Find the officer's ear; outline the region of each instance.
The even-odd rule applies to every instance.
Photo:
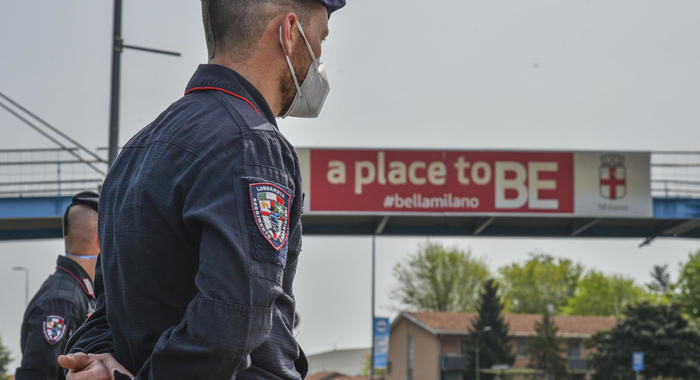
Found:
[[[280,27],[280,37],[282,46],[284,53],[288,56],[292,56],[292,50],[294,45],[298,43],[297,39],[301,38],[298,32],[297,26],[298,20],[297,16],[294,12],[289,12],[283,16]]]

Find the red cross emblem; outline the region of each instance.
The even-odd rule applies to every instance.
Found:
[[[626,185],[626,169],[624,165],[624,157],[620,155],[610,154],[601,157],[601,165],[599,169],[600,187],[600,192],[601,196],[607,199],[614,200],[620,199],[625,197],[627,188]]]

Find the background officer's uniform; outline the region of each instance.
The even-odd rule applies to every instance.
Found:
[[[69,342],[69,352],[110,353],[139,379],[273,379],[301,380],[307,372],[306,360],[292,333],[295,306],[292,285],[301,248],[301,219],[303,199],[299,163],[293,147],[279,132],[274,115],[261,94],[244,78],[228,68],[217,65],[200,65],[187,87],[186,95],[173,104],[126,145],[107,176],[100,195],[99,232],[102,250],[96,276],[97,310]]]
[[[94,311],[95,303],[92,282],[87,272],[76,262],[64,256],[60,256],[57,261],[56,271],[42,285],[37,293],[30,302],[25,312],[21,329],[21,342],[22,358],[21,365],[16,371],[16,380],[54,380],[63,378],[63,373],[57,363],[57,357],[63,352],[69,337],[86,319],[88,315]]]

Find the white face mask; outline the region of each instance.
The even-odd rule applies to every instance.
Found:
[[[299,22],[297,22],[298,28],[304,40],[313,61],[309,68],[307,75],[304,81],[300,86],[295,72],[289,56],[285,50],[282,38],[282,29],[280,26],[280,40],[296,89],[296,94],[289,108],[281,117],[284,118],[290,116],[294,117],[313,118],[318,117],[329,92],[330,88],[325,68],[320,58],[316,58]]]

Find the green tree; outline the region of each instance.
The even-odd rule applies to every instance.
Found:
[[[398,301],[406,307],[421,311],[471,311],[475,309],[481,283],[490,275],[487,266],[483,260],[472,257],[470,252],[466,252],[456,248],[446,248],[438,243],[428,242],[419,248],[418,252],[410,256],[405,262],[397,264],[394,268],[394,275],[399,285],[392,291],[392,298]]]
[[[500,269],[504,294],[504,298],[508,311],[516,313],[525,313],[542,314],[548,311],[548,304],[554,308],[553,312],[556,313],[566,305],[568,298],[574,296],[578,282],[584,270],[583,265],[564,258],[557,258],[544,254],[532,254],[529,260],[522,264],[514,263]]]
[[[633,305],[649,298],[648,295],[642,287],[636,285],[633,279],[626,278],[620,275],[607,276],[599,271],[592,270],[587,272],[579,282],[575,294],[567,300],[567,304],[562,310],[565,314],[574,315],[583,315],[620,316],[629,305]]]
[[[565,358],[566,350],[560,337],[557,336],[558,328],[549,312],[545,311],[542,316],[542,321],[535,322],[535,329],[536,335],[530,342],[528,350],[530,357],[529,367],[542,370],[548,380],[562,380],[568,378],[568,366]]]
[[[10,363],[11,359],[10,353],[8,349],[2,344],[2,340],[0,337],[0,380],[6,380],[10,378],[8,373],[9,369],[8,367]]]
[[[678,378],[690,380],[700,380],[700,334],[690,326],[677,305],[655,305],[645,302],[627,309],[624,316],[612,330],[597,333],[586,342],[587,347],[594,349],[589,358],[589,365],[594,371],[593,380],[626,379],[633,379],[635,375],[632,370],[631,362],[633,352],[643,352],[645,356],[645,368],[642,374],[646,379],[658,378]]]
[[[360,373],[360,375],[365,376],[369,376],[371,373],[372,360],[371,353],[369,353],[365,355],[364,360],[364,364],[362,369]],[[377,379],[381,378],[386,375],[386,370],[384,369],[379,369],[375,370],[375,378]]]
[[[652,281],[648,284],[648,288],[652,291],[658,293],[667,293],[673,291],[673,282],[672,284],[670,273],[668,273],[668,264],[664,265],[655,265],[651,273]]]
[[[700,249],[696,252],[689,255],[688,261],[682,264],[679,278],[677,286],[679,292],[678,297],[678,301],[682,306],[685,313],[695,319],[700,318]]]
[[[646,285],[647,291],[647,297],[650,302],[654,304],[662,304],[669,305],[676,301],[676,295],[675,293],[676,285],[672,282],[670,273],[668,271],[668,265],[655,265],[653,269],[650,273],[652,280]]]
[[[512,344],[510,343],[509,328],[503,317],[503,305],[500,298],[498,285],[492,278],[484,283],[477,309],[478,314],[469,332],[468,344],[472,348],[468,362],[467,371],[468,378],[475,373],[476,363],[476,345],[479,345],[479,368],[490,368],[495,364],[505,364],[512,366],[515,360]],[[483,374],[482,379],[491,379],[492,375]]]

